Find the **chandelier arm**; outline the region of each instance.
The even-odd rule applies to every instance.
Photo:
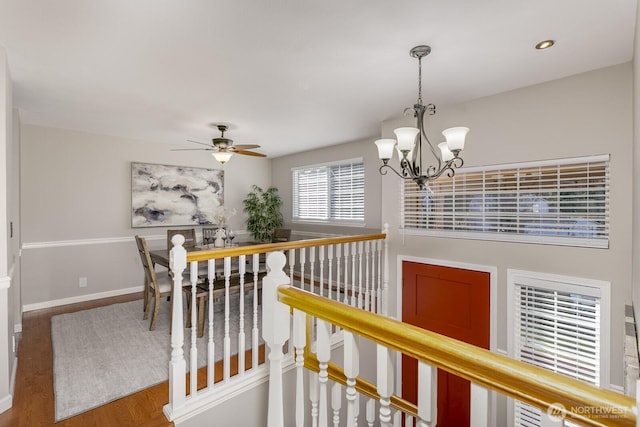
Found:
[[[379,171],[381,175],[386,175],[388,171],[385,169],[389,169],[392,171],[399,177],[403,179],[411,178],[412,177],[405,174],[407,173],[403,174],[399,173],[395,168],[388,164],[384,164],[380,166]]]
[[[438,169],[442,168],[442,162],[440,156],[433,145],[430,141],[428,137],[424,128],[424,115],[427,110],[433,111],[433,114],[435,114],[435,107],[433,104],[429,104],[427,107],[420,105],[420,115],[418,115],[418,109],[416,109],[416,113],[418,128],[420,132],[419,138],[424,137],[424,139],[428,144],[429,148],[432,153],[433,157],[438,161]],[[417,105],[414,107],[418,107]]]

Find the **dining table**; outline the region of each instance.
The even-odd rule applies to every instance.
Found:
[[[166,267],[170,272],[170,248],[150,250],[151,261],[155,264]],[[229,294],[238,293],[241,281],[239,276],[239,262],[236,256],[232,261],[229,282]],[[215,247],[211,245],[185,246],[187,253],[192,252],[206,250],[226,249],[234,247],[255,245],[259,242],[245,241],[222,247]],[[213,296],[214,300],[224,296],[227,291],[226,286],[226,280],[222,280],[225,275],[216,273],[214,277]],[[204,316],[206,312],[204,303],[197,305],[197,316],[198,320],[197,335],[202,337],[204,328]],[[202,270],[200,270],[201,278],[196,285],[198,293],[209,290],[207,277],[202,274]],[[254,286],[253,280],[248,280],[244,285],[244,291],[252,290]],[[263,271],[258,273],[260,278],[267,272]],[[188,268],[185,272],[187,278],[189,274]],[[185,286],[190,290],[190,285]]]

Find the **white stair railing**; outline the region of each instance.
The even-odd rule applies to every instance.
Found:
[[[437,369],[444,369],[471,382],[470,418],[472,427],[488,427],[492,424],[489,412],[489,389],[538,407],[546,413],[550,407],[553,417],[544,415],[543,426],[563,425],[561,418],[589,425],[638,425],[636,416],[639,400],[525,363],[410,325],[289,286],[287,280],[269,281],[265,279],[264,286],[278,287],[265,295],[263,302],[266,312],[268,305],[277,305],[283,314],[293,312],[294,324],[310,317],[316,320],[315,342],[299,354],[298,347],[302,341],[302,337],[295,336],[296,354],[304,357],[304,366],[310,371],[309,392],[311,403],[310,417],[312,426],[327,427],[330,421],[333,425],[357,426],[361,417],[367,425],[399,426],[404,417],[405,426],[435,427],[437,420]],[[416,408],[394,395],[394,370],[393,357],[396,351],[418,359],[418,395]],[[358,377],[360,350],[356,333],[363,335],[377,346],[377,372],[376,385],[371,387]],[[344,358],[343,369],[331,365],[330,323],[342,330]],[[343,399],[347,404],[346,420],[340,420],[339,408]],[[359,416],[358,395],[364,396],[365,415]],[[277,352],[287,338],[281,337],[278,341],[274,341],[272,350]],[[296,426],[305,426],[305,418],[297,411]],[[291,319],[283,317],[278,328],[287,328]],[[344,394],[336,397],[338,386],[344,385]],[[615,420],[602,418],[602,414],[615,414]],[[277,396],[269,396],[269,402],[280,401]],[[272,269],[270,261],[279,259],[274,254],[267,259]],[[283,376],[275,368],[271,375]],[[281,383],[281,379],[271,377],[270,381]],[[327,405],[331,389],[331,408]],[[552,411],[556,408],[563,408],[559,414]],[[270,427],[280,427],[284,424],[270,424]],[[273,296],[273,300],[266,299],[267,294]],[[281,408],[272,408],[278,413]]]
[[[171,357],[169,368],[169,403],[163,408],[168,420],[186,419],[192,412],[221,400],[233,390],[245,389],[269,375],[269,367],[260,364],[260,348],[264,341],[267,318],[260,303],[259,292],[268,269],[263,260],[268,254],[283,250],[287,255],[279,268],[279,279],[294,287],[325,295],[337,300],[365,301],[367,289],[371,310],[386,305],[379,296],[373,297],[368,283],[385,283],[382,275],[388,269],[381,264],[385,258],[381,252],[386,234],[336,237],[208,250],[187,253],[183,246],[184,238],[180,235],[174,236],[170,257],[170,268],[173,273]],[[303,363],[302,353],[305,346],[305,325],[299,334],[301,340],[283,352],[279,363]],[[191,330],[184,330],[183,288],[186,284],[189,297]],[[321,383],[323,412],[327,411],[330,400],[326,375]],[[326,335],[334,346],[341,336],[331,326]],[[348,254],[350,269],[341,270],[340,253]],[[206,368],[205,385],[198,383],[198,367]],[[205,293],[209,308],[200,313],[199,303]],[[377,258],[362,252],[368,247],[378,247]],[[222,364],[221,380],[214,376],[216,363]],[[202,281],[203,270],[209,279]],[[301,367],[300,382],[304,383]],[[250,348],[251,356],[244,356]],[[222,355],[216,361],[216,352]],[[187,375],[189,375],[189,386],[187,390]],[[360,258],[360,268],[355,267]],[[200,322],[204,322],[205,327],[199,327]],[[269,359],[277,355],[269,353]],[[317,325],[314,321],[314,335]],[[197,332],[204,332],[200,338]]]

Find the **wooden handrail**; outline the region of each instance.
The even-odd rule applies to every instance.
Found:
[[[211,259],[219,259],[227,257],[236,257],[242,255],[251,255],[257,253],[264,253],[268,252],[319,246],[323,246],[335,244],[356,242],[385,239],[386,233],[378,233],[376,234],[346,236],[312,239],[297,240],[285,242],[257,244],[256,245],[219,248],[208,250],[192,251],[187,254],[187,262],[200,261],[205,261]]]
[[[466,379],[472,382],[546,411],[552,405],[564,405],[567,417],[587,425],[600,426],[608,425],[636,426],[635,403],[633,398],[522,362],[439,334],[356,308],[292,287],[283,285],[278,288],[278,301],[387,347]]]

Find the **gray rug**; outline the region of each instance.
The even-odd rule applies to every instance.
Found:
[[[170,355],[170,303],[163,299],[154,332],[149,330],[149,320],[143,320],[142,300],[119,304],[51,317],[51,324],[54,364],[55,417],[57,422],[167,380]],[[214,304],[214,324],[215,360],[221,360],[223,354],[224,314],[224,302],[220,300]],[[237,354],[239,311],[239,296],[230,297],[230,322],[231,354]],[[245,349],[251,348],[251,331],[253,323],[253,303],[252,294],[245,297]],[[208,329],[206,325],[204,336],[198,339],[198,368],[206,364],[206,343],[208,339]],[[189,370],[189,352],[192,329],[185,329],[185,359]]]

